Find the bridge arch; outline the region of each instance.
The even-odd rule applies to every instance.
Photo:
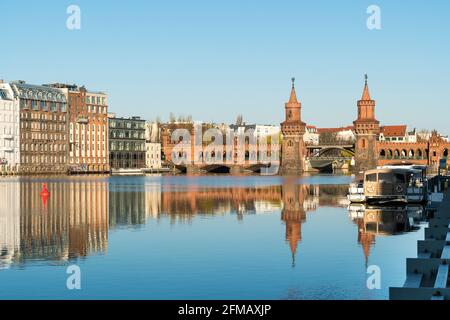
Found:
[[[345,157],[350,158],[354,156],[355,156],[355,152],[352,150],[341,147],[334,146],[332,147],[327,147],[320,150],[313,155],[313,157]]]
[[[423,151],[420,149],[418,149],[417,152],[417,156],[419,159],[423,159]]]
[[[203,170],[209,173],[226,174],[230,174],[231,170],[231,169],[229,166],[221,164],[213,164],[209,165],[202,167],[202,171]]]
[[[402,149],[401,153],[401,157],[404,158],[406,158],[408,153],[406,149]]]

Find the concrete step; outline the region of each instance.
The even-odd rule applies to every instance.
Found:
[[[450,260],[450,245],[448,245],[443,249],[441,259],[446,260]]]
[[[408,274],[404,286],[404,288],[420,288],[422,282],[423,276],[423,274],[419,273],[416,274],[414,273],[410,274]]]
[[[447,235],[449,231],[448,227],[441,227],[439,228],[426,228],[425,231],[425,239],[436,240],[446,240]]]
[[[438,272],[435,283],[434,288],[439,289],[443,289],[447,288],[448,279],[449,273],[449,265],[447,264],[441,264],[439,267]]]

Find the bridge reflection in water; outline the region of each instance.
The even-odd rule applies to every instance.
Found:
[[[195,182],[182,185],[163,182],[164,178],[153,180],[148,184],[145,179],[128,183],[129,180],[110,180],[106,178],[72,178],[51,181],[48,185],[51,195],[48,199],[40,199],[41,180],[5,180],[0,182],[0,268],[7,268],[13,265],[20,265],[39,260],[63,263],[96,254],[106,254],[108,247],[108,235],[111,230],[125,228],[142,228],[151,220],[169,219],[172,225],[191,223],[199,216],[216,216],[234,214],[239,221],[244,221],[247,215],[270,214],[281,214],[281,220],[285,225],[285,241],[291,252],[293,267],[302,239],[302,225],[307,219],[307,214],[312,213],[319,207],[347,207],[346,194],[348,185],[298,185],[298,179],[284,179],[278,185],[268,186],[259,185],[247,186],[232,185],[228,186],[210,186]],[[361,245],[367,258],[377,236],[393,235],[414,230],[414,221],[410,218],[421,219],[420,209],[408,211],[404,208],[380,208],[350,207],[350,216],[358,228],[358,241]]]

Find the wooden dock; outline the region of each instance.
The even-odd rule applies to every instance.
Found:
[[[407,277],[404,286],[400,288],[390,288],[390,300],[450,300],[450,287],[449,276],[450,254],[450,192],[447,192],[443,201],[435,213],[433,218],[429,222],[429,226],[425,231],[425,240],[418,242],[418,258],[407,259]]]

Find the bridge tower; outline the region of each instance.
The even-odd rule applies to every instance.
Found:
[[[297,184],[294,177],[289,177],[284,182],[282,186],[282,194],[283,208],[281,216],[283,222],[285,222],[286,230],[285,237],[291,251],[292,259],[292,267],[295,267],[296,263],[296,258],[298,246],[302,239],[302,225],[306,220],[306,212],[304,208],[304,202],[308,191],[306,186]]]
[[[285,105],[285,120],[281,125],[281,129],[283,137],[282,140],[282,154],[280,174],[285,175],[295,175],[303,173],[304,169],[304,157],[306,152],[303,137],[306,131],[306,124],[301,121],[301,103],[298,101],[295,88],[295,78],[292,78],[292,87],[289,101]]]
[[[365,79],[365,84],[362,97],[357,103],[358,111],[358,118],[354,122],[356,138],[355,153],[355,172],[363,171],[375,168],[377,167],[378,156],[377,147],[377,143],[380,132],[380,123],[375,117],[375,110],[376,102],[371,99],[368,84],[368,78],[366,74]]]

